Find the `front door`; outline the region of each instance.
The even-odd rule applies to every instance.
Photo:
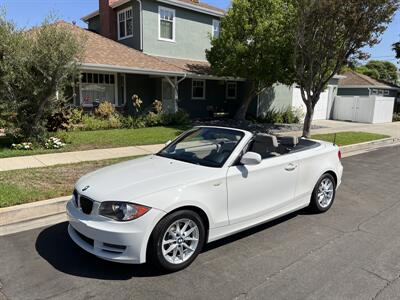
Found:
[[[162,101],[163,111],[166,113],[170,113],[168,114],[175,113],[177,110],[177,104],[175,100],[175,91],[173,87],[167,79],[163,79],[162,82]]]
[[[251,220],[259,217],[266,216],[286,206],[290,206],[294,200],[299,167],[299,161],[295,154],[287,154],[281,156],[264,159],[260,164],[251,166],[244,166],[240,165],[230,167],[227,174],[228,198],[228,209],[230,224],[234,224]]]

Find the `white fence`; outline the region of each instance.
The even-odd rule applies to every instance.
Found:
[[[367,97],[351,96],[335,96],[333,119],[340,120],[357,122],[368,123],[387,123],[392,122],[395,98],[390,97],[372,96]]]

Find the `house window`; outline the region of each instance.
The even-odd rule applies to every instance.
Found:
[[[175,10],[163,7],[159,7],[159,39],[162,40],[171,41],[175,41]]]
[[[192,80],[192,99],[195,99],[200,100],[205,99],[205,92],[206,94],[205,87],[205,80]]]
[[[132,8],[128,8],[118,12],[118,36],[119,40],[131,37],[133,36],[133,21]]]
[[[220,22],[221,24],[220,20],[218,20],[214,19],[213,22],[213,30],[212,37],[214,38],[218,38],[220,35]]]
[[[80,88],[81,98],[81,104],[85,106],[92,106],[94,101],[100,102],[104,102],[106,101],[116,105],[116,92],[115,75],[113,74],[86,73],[82,73],[81,80]]]
[[[372,89],[372,93],[370,94],[374,95],[378,95],[378,90],[376,89]]]
[[[226,87],[226,98],[229,99],[236,99],[237,97],[237,82],[227,82]]]
[[[384,93],[385,96],[388,96],[389,94],[389,90],[385,90]]]

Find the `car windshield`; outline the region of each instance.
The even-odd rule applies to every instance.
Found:
[[[168,158],[209,167],[222,167],[230,156],[244,135],[244,133],[240,131],[220,128],[209,128],[205,127],[191,130],[159,152],[157,155]]]

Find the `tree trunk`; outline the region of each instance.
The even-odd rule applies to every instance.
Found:
[[[311,103],[310,105],[307,105],[307,110],[306,115],[304,121],[303,132],[302,137],[309,138],[311,137],[311,126],[314,113],[314,107]]]
[[[241,104],[234,117],[235,120],[245,120],[248,109],[251,102],[254,96],[255,85],[252,81],[251,86],[247,91]]]

